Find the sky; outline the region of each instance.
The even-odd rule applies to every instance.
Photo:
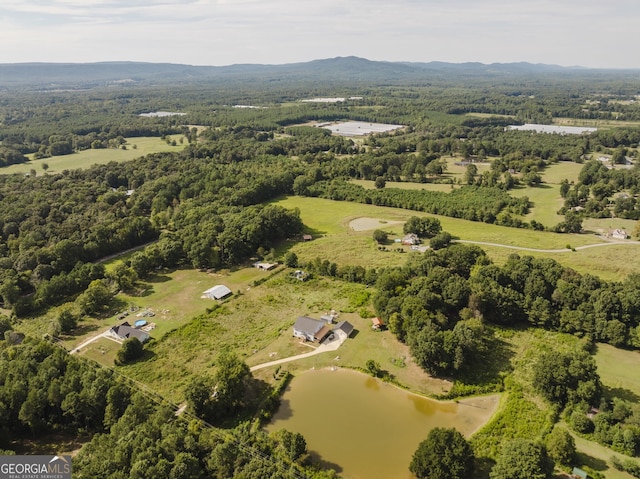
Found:
[[[604,68],[640,68],[640,57],[637,53],[640,13],[639,0],[144,0],[0,0],[0,63],[45,62],[140,61],[178,63],[194,65],[227,65],[244,63],[281,64],[352,55],[372,60],[424,62],[434,61],[495,63],[525,62]]]

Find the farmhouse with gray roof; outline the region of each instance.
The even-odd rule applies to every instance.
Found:
[[[305,316],[301,316],[296,321],[293,327],[293,334],[294,336],[306,341],[317,341],[319,342],[325,339],[331,331],[326,322]]]
[[[142,343],[144,343],[150,339],[150,335],[147,333],[131,326],[127,321],[123,323],[112,327],[107,333],[116,339],[121,340],[131,339],[129,338],[135,337]]]

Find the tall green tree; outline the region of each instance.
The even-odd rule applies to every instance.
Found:
[[[567,430],[556,426],[546,438],[546,445],[549,456],[557,463],[568,466],[572,464],[575,458],[576,451],[575,440]]]
[[[474,456],[472,448],[465,438],[456,429],[440,428],[434,428],[429,433],[426,439],[420,443],[409,466],[410,471],[420,479],[468,479],[473,474]]]
[[[563,407],[569,404],[575,404],[583,401],[592,405],[598,404],[602,391],[602,385],[599,377],[594,359],[586,351],[580,350],[575,352],[564,353],[557,351],[553,351],[542,353],[534,364],[533,371],[534,375],[533,380],[534,386],[539,393],[548,400]]]
[[[492,469],[490,475],[490,479],[551,479],[553,471],[553,463],[548,457],[544,447],[531,441],[523,439],[514,439],[505,444],[502,451],[498,457],[495,465]]]
[[[142,356],[143,352],[143,344],[135,337],[127,339],[123,342],[121,347],[116,356],[115,363],[121,365],[126,364]]]

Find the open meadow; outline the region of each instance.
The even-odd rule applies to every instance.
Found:
[[[367,360],[373,359],[414,391],[430,395],[443,393],[451,386],[448,382],[431,378],[410,361],[407,347],[400,343],[387,332],[375,332],[371,330],[371,320],[360,316],[363,307],[370,311],[370,292],[366,287],[318,277],[302,283],[291,277],[288,269],[275,274],[267,281],[255,287],[249,287],[225,302],[221,307],[209,313],[203,311],[189,322],[168,333],[148,346],[145,359],[121,369],[125,374],[144,383],[174,401],[182,401],[184,388],[193,375],[213,373],[215,358],[227,347],[234,351],[250,366],[311,351],[311,347],[293,337],[291,327],[300,315],[309,315],[316,318],[332,309],[340,312],[340,320],[347,320],[356,327],[357,333],[338,350],[283,365],[283,369],[291,371],[335,365],[364,368]],[[255,372],[256,377],[271,381],[275,367]],[[94,358],[100,354],[90,350],[89,355]]]
[[[58,173],[67,170],[87,168],[95,164],[105,164],[112,161],[121,162],[132,160],[153,153],[179,151],[185,148],[186,143],[177,143],[176,147],[158,137],[132,137],[126,139],[126,149],[119,148],[97,149],[89,149],[67,155],[57,156],[35,160],[30,155],[26,155],[31,161],[0,168],[0,174],[10,174],[17,173],[28,174],[33,168],[39,176],[46,173],[42,167],[43,163],[48,165],[47,174]],[[180,134],[166,137],[179,142]]]
[[[317,257],[326,258],[339,264],[349,264],[367,267],[381,267],[403,264],[411,249],[404,247],[401,254],[394,244],[387,245],[387,251],[379,251],[372,237],[373,229],[377,228],[390,232],[390,239],[402,236],[402,222],[413,216],[435,216],[407,210],[313,198],[292,196],[277,200],[277,204],[287,208],[299,208],[304,224],[315,237],[312,242],[287,244],[287,248],[296,253],[301,261],[308,261]],[[450,232],[455,238],[472,242],[490,243],[480,245],[495,262],[501,264],[512,254],[549,257],[580,272],[594,274],[609,280],[619,280],[640,269],[640,255],[634,253],[640,249],[640,244],[635,242],[579,249],[588,245],[607,244],[606,240],[594,234],[564,234],[512,228],[440,216],[436,216],[442,224],[443,230]],[[379,219],[382,223],[368,231],[355,231],[351,226],[352,221],[362,217]],[[384,222],[388,222],[390,226],[386,228]]]
[[[598,348],[595,357],[599,373],[602,377],[603,384],[608,390],[611,395],[619,394],[629,397],[636,402],[640,402],[640,376],[638,372],[640,365],[640,352],[619,349],[607,344],[598,344]]]
[[[527,196],[532,203],[531,210],[523,219],[527,221],[535,220],[547,227],[552,227],[565,219],[557,213],[565,202],[560,195],[560,184],[563,179],[567,179],[570,183],[577,181],[579,173],[584,165],[573,162],[558,162],[547,167],[542,173],[542,185],[535,187],[519,186],[509,191],[512,196],[519,197]],[[408,189],[413,190],[417,189],[431,191],[448,192],[460,186],[466,167],[454,164],[461,158],[446,157],[447,171],[439,180],[451,181],[451,183],[440,182],[436,183],[395,182],[387,181],[386,188]],[[366,189],[375,189],[375,180],[351,180],[352,183],[359,185]],[[490,169],[490,163],[475,163],[480,174]]]

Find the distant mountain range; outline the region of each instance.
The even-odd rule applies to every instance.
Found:
[[[431,62],[425,63],[373,61],[357,57],[338,57],[307,62],[277,65],[259,64],[241,64],[226,66],[196,66],[166,63],[122,62],[72,63],[30,63],[0,64],[0,88],[39,88],[50,89],[145,84],[230,82],[235,81],[301,81],[391,83],[416,82],[427,82],[431,79],[458,78],[514,77],[536,75],[604,75],[637,75],[640,70],[604,70],[529,63],[496,63],[492,64]]]

